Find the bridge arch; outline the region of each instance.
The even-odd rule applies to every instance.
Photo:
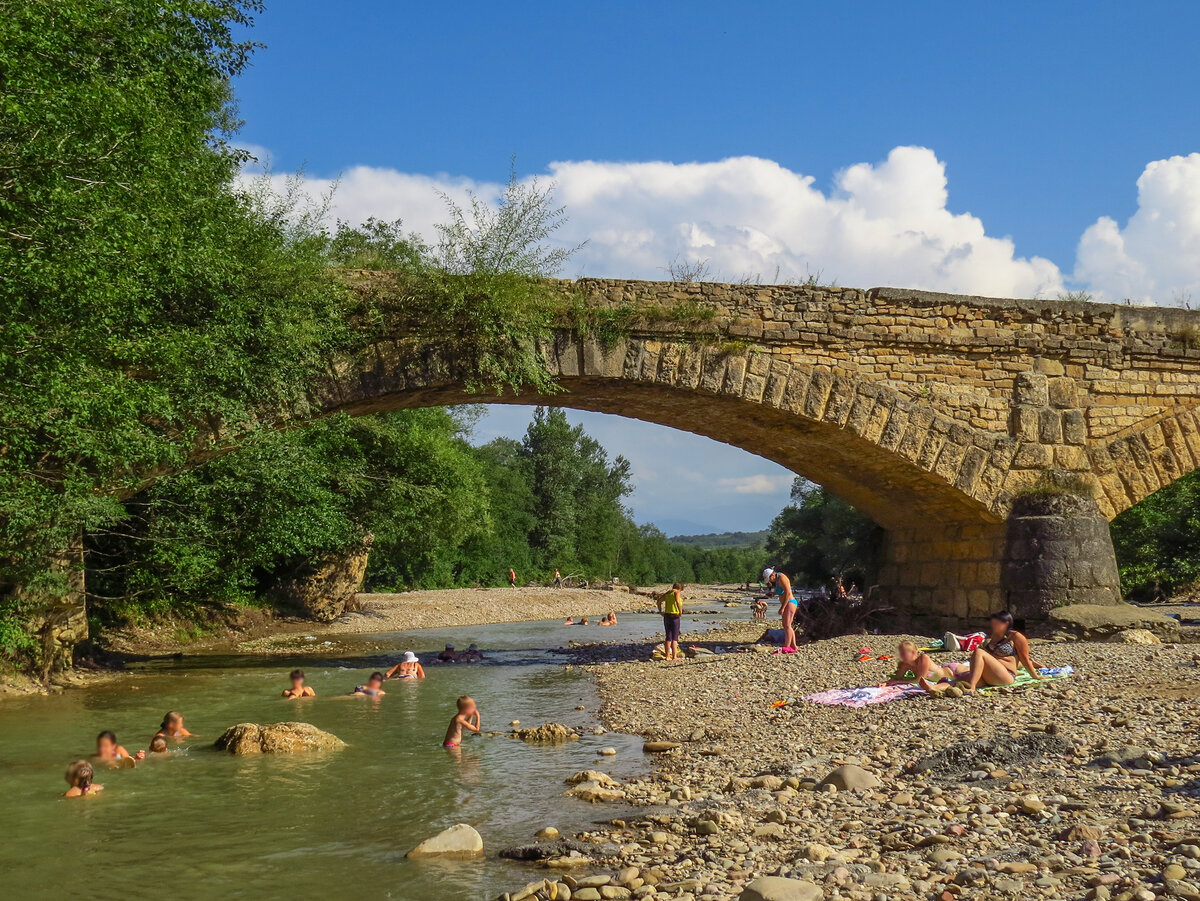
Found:
[[[619,414],[693,432],[746,449],[820,483],[876,520],[887,532],[880,582],[890,601],[906,612],[961,618],[1008,606],[1033,617],[1065,603],[1118,603],[1121,595],[1106,525],[1111,517],[1199,464],[1200,313],[1063,301],[979,298],[888,288],[865,290],[800,286],[686,284],[584,279],[547,285],[547,291],[569,291],[591,308],[619,308],[633,327],[609,344],[563,324],[538,350],[563,393],[480,396],[465,392],[466,366],[402,333],[333,368],[301,417],[342,410],[355,414],[465,402],[542,403]],[[639,313],[682,303],[704,306],[713,314],[704,324]],[[347,272],[351,287],[377,297],[388,294],[387,275]],[[1039,503],[1036,498],[1059,490],[1073,495],[1078,503]]]

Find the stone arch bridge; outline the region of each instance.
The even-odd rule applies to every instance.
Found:
[[[352,363],[339,366],[311,398],[316,410],[359,413],[467,402],[546,403],[632,417],[704,435],[773,460],[825,487],[873,518],[886,530],[880,589],[897,608],[940,617],[980,616],[1002,607],[1032,618],[1065,603],[1120,603],[1120,591],[1107,521],[1200,464],[1200,314],[1185,310],[1060,301],[991,299],[887,288],[857,289],[585,279],[559,286],[585,295],[590,306],[665,311],[684,302],[712,309],[703,322],[648,315],[613,343],[563,328],[540,350],[564,392],[482,398],[466,393],[456,363],[397,339],[381,341]],[[360,291],[380,291],[380,275],[350,274]]]

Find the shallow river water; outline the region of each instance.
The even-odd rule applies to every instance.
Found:
[[[646,768],[636,736],[589,734],[600,699],[593,685],[546,650],[576,640],[643,639],[662,629],[659,618],[629,613],[615,629],[581,628],[538,622],[367,636],[339,636],[338,658],[322,657],[319,639],[308,654],[270,658],[197,655],[172,663],[149,663],[110,685],[0,703],[0,897],[15,899],[78,897],[90,898],[423,899],[486,899],[537,877],[527,866],[497,859],[494,852],[508,845],[532,841],[535,830],[550,824],[564,829],[615,816],[619,811],[562,798],[564,777],[594,765],[598,749],[614,746],[619,753],[601,766],[617,778],[633,778]],[[67,763],[93,753],[96,733],[110,728],[131,752],[144,748],[167,710],[180,710],[194,736],[169,758],[148,760],[131,770],[97,770],[105,791],[95,798],[60,800]],[[239,758],[210,749],[213,739],[232,723],[307,721],[347,741],[345,751],[318,756]],[[458,754],[442,749],[441,741],[460,694],[476,698],[486,730],[505,731],[514,718],[529,726],[555,720],[585,728],[581,740],[556,748],[530,746],[506,737],[471,736]],[[412,648],[426,661],[448,641],[479,644],[488,654],[483,665],[428,666],[424,683],[390,681],[383,699],[344,697],[353,687]],[[469,862],[408,861],[403,854],[421,840],[459,821],[474,825],[486,839],[487,859]],[[279,698],[291,667],[302,666],[319,697],[291,703]],[[699,628],[699,619],[688,616],[685,629]]]

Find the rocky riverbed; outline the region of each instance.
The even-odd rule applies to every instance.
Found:
[[[1075,676],[1047,684],[958,699],[922,697],[862,708],[822,707],[800,699],[819,690],[879,683],[891,672],[892,662],[855,662],[860,646],[869,643],[877,654],[893,654],[901,636],[848,637],[810,645],[789,656],[747,651],[763,627],[740,624],[693,638],[703,648],[726,651],[676,663],[649,662],[647,647],[595,645],[572,652],[600,683],[605,725],[663,743],[653,776],[607,789],[636,811],[546,850],[548,872],[530,872],[531,885],[508,893],[510,898],[674,898],[699,900],[817,898],[839,899],[960,898],[1200,899],[1200,646],[1036,642],[1033,653],[1043,666],[1075,665]],[[597,821],[604,821],[604,802],[597,803]]]

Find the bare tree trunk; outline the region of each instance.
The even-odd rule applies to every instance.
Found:
[[[44,681],[48,681],[51,674],[73,667],[75,647],[89,638],[86,602],[83,535],[79,531],[67,547],[50,557],[50,566],[59,577],[55,582],[58,587],[55,591],[40,592],[28,598],[32,611],[29,628],[39,639],[39,659],[35,660]]]

